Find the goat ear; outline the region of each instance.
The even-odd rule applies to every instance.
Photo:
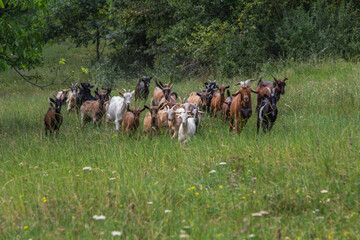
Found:
[[[286,77],[282,80],[285,81],[289,79]]]
[[[132,96],[134,94],[135,90],[131,92]]]
[[[232,94],[233,98],[234,97],[238,95],[242,93],[239,91],[235,92],[237,93]]]
[[[148,106],[144,105],[144,109],[150,109]]]
[[[120,91],[118,92],[120,96],[124,97],[124,96]]]
[[[274,81],[277,82],[278,80],[273,76]]]
[[[250,87],[250,91],[256,94],[260,93],[259,92],[254,90],[251,88]]]
[[[229,85],[225,87],[224,90],[230,88],[230,85]]]
[[[201,93],[197,92],[196,91],[196,95],[200,97],[201,97]]]

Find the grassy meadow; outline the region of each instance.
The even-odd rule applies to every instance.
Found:
[[[264,71],[264,80],[271,80],[271,73],[280,78],[286,75],[289,80],[278,105],[279,113],[277,121],[271,133],[256,135],[256,116],[255,112],[240,135],[228,132],[228,124],[221,119],[219,112],[217,120],[205,114],[200,130],[195,138],[185,145],[165,134],[154,136],[145,136],[141,125],[136,134],[130,137],[115,133],[113,126],[106,130],[104,123],[99,130],[88,123],[84,129],[80,129],[80,120],[75,113],[68,115],[64,106],[62,110],[64,120],[58,138],[45,137],[43,119],[49,105],[46,99],[58,90],[60,86],[52,86],[41,90],[26,83],[12,71],[0,74],[0,238],[9,239],[187,239],[360,239],[360,164],[359,160],[360,146],[360,63],[352,63],[339,60],[316,63],[296,63]],[[45,48],[45,67],[31,71],[48,76],[54,75],[48,69],[61,58],[66,58],[66,63],[59,71],[59,78],[65,78],[68,71],[75,70],[73,81],[88,81],[89,76],[81,72],[80,66],[88,67],[90,54],[84,48],[74,49],[56,45]],[[192,91],[197,91],[205,79],[193,79],[174,83],[174,90],[183,98]],[[135,80],[118,82],[112,96],[117,95],[117,91],[136,87]],[[241,77],[232,79],[217,78],[221,84],[231,84],[231,92],[237,91],[235,83],[246,78]],[[93,215],[104,215],[106,219],[94,220]],[[111,231],[121,231],[121,237],[111,235]],[[252,216],[262,211],[268,212],[260,216]],[[253,95],[253,108],[257,98]],[[93,170],[82,170],[89,166]],[[156,85],[152,81],[151,90]]]

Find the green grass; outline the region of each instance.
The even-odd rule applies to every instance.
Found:
[[[112,126],[107,131],[103,125],[98,129],[89,124],[81,131],[79,118],[63,109],[64,121],[57,139],[44,136],[43,118],[49,105],[46,99],[58,90],[59,85],[42,90],[29,86],[12,72],[2,73],[0,77],[0,190],[0,237],[6,239],[112,239],[111,231],[121,231],[123,239],[179,239],[181,234],[192,239],[277,239],[281,231],[281,239],[358,239],[360,232],[359,202],[360,198],[359,152],[360,146],[359,82],[360,64],[340,61],[328,61],[315,66],[311,64],[295,64],[287,66],[275,74],[280,77],[286,75],[289,79],[284,96],[280,98],[278,119],[270,135],[256,134],[256,118],[254,114],[240,135],[228,132],[228,123],[205,116],[197,137],[184,146],[164,134],[152,137],[144,136],[142,125],[134,136],[116,135]],[[58,76],[64,76],[73,69],[77,77],[86,80],[91,79],[80,71],[80,66],[89,67],[87,49],[69,49],[62,44],[45,48],[45,67],[31,71],[46,75],[51,75],[47,69],[62,57],[68,61]],[[182,97],[202,86],[201,80],[194,80],[175,83],[174,89]],[[117,90],[135,88],[136,81],[119,82]],[[237,90],[233,84],[237,80],[217,79],[221,83],[231,83],[231,92]],[[262,210],[270,214],[260,217],[251,215]],[[106,215],[106,220],[94,220],[92,215]],[[82,170],[89,165],[93,171]],[[253,95],[253,107],[256,99]],[[217,172],[210,174],[211,169]],[[270,75],[264,78],[270,80]]]

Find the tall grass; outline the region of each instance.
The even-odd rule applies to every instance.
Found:
[[[311,64],[295,64],[286,66],[278,72],[266,75],[265,79],[270,80],[271,74],[289,77],[285,95],[280,98],[278,119],[271,133],[256,135],[256,118],[254,114],[240,135],[228,132],[228,124],[221,119],[204,116],[202,126],[195,138],[185,145],[173,140],[166,134],[155,136],[144,136],[142,126],[134,136],[116,134],[112,124],[108,130],[103,126],[99,129],[89,124],[80,130],[80,121],[76,114],[68,114],[63,108],[64,121],[57,139],[44,136],[43,118],[48,108],[47,98],[57,90],[58,86],[42,90],[30,87],[11,72],[0,74],[0,175],[0,233],[3,239],[112,239],[111,231],[121,231],[124,239],[176,239],[180,238],[205,239],[266,239],[281,238],[300,239],[320,238],[351,239],[359,238],[359,208],[360,186],[359,163],[360,105],[358,77],[360,73],[359,64],[338,61],[334,62],[328,61],[315,66]],[[176,83],[174,89],[183,97],[202,86],[201,81],[195,80]],[[84,50],[69,57],[67,69],[78,69],[80,60],[86,62]],[[47,49],[46,54],[55,53],[54,60],[61,59],[63,52],[54,53],[62,46],[54,46]],[[118,89],[134,88],[136,81],[117,82]],[[219,83],[230,84],[232,91],[236,91],[235,80],[217,79]],[[251,215],[262,210],[269,213],[259,217]],[[105,215],[106,220],[94,220],[93,215]],[[253,95],[253,107],[256,99]],[[82,168],[91,167],[91,171]]]

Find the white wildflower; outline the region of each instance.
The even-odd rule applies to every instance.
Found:
[[[112,236],[121,236],[122,234],[122,232],[118,231],[113,231],[111,232]]]
[[[213,174],[211,173],[216,173],[216,171],[214,170],[212,170],[208,173]]]
[[[87,170],[91,171],[93,169],[90,167],[85,167],[81,170],[85,170],[83,171]]]
[[[269,213],[266,211],[261,211],[257,213],[252,213],[252,216],[260,216],[260,217],[264,215],[268,215]]]
[[[104,220],[107,218],[103,215],[94,215],[93,218],[95,220]]]

